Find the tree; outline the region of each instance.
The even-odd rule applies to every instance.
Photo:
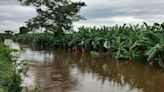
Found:
[[[19,30],[20,30],[20,34],[27,34],[25,33],[29,32],[28,28],[24,27],[20,27]]]
[[[27,23],[27,27],[31,30],[35,30],[41,28],[45,29],[47,31],[51,31],[56,35],[60,35],[64,34],[64,31],[67,31],[71,29],[74,21],[79,21],[81,19],[85,19],[82,16],[78,15],[79,10],[80,12],[81,7],[85,6],[85,3],[83,2],[74,2],[70,0],[17,0],[19,1],[24,5],[31,5],[35,7],[37,12],[37,16],[31,19],[26,22]]]

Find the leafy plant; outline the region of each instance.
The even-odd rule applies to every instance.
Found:
[[[14,61],[13,62],[11,52],[12,50],[7,46],[5,46],[3,42],[0,42],[0,91],[5,92],[21,92],[22,88],[20,85],[21,85],[21,79],[19,74],[17,72],[16,74],[16,69]]]
[[[84,27],[84,26],[79,28],[78,31],[74,31],[69,33],[65,33],[64,36],[55,36],[51,33],[45,32],[46,33],[28,34],[18,35],[14,38],[20,41],[28,41],[29,39],[36,45],[38,45],[42,47],[59,47],[70,48],[75,50],[90,51],[107,51],[111,53],[109,54],[114,56],[113,57],[117,59],[130,60],[143,60],[156,62],[157,61],[159,66],[163,67],[163,60],[164,60],[163,56],[164,36],[164,23],[161,24],[155,23],[151,26],[144,22],[142,25],[129,25],[125,24],[121,26],[115,25],[117,26],[110,27],[106,27],[104,26],[99,28],[95,27]]]

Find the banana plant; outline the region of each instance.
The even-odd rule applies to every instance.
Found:
[[[121,36],[117,36],[119,37],[115,37],[116,42],[114,43],[113,43],[109,41],[105,41],[104,43],[104,47],[107,49],[111,49],[111,47],[114,51],[113,50],[114,54],[113,54],[116,59],[128,59],[129,58],[128,55],[127,50],[124,48],[126,47],[124,42],[121,40]]]
[[[150,61],[157,61],[160,67],[161,66],[163,69],[164,67],[164,56],[163,58],[164,52],[164,35],[162,34],[160,34],[150,33],[145,36],[148,38],[147,42],[149,45],[148,49],[145,53],[146,57],[147,55],[147,60]]]
[[[129,59],[134,60],[140,58],[141,58],[141,53],[139,49],[137,48],[140,47],[142,44],[142,42],[144,38],[143,39],[142,34],[140,34],[141,29],[139,28],[142,28],[138,26],[140,25],[136,25],[132,26],[130,24],[130,28],[129,26],[126,36],[126,42],[127,40],[126,44],[127,52],[129,56]]]

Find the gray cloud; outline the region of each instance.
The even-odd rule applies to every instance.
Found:
[[[86,21],[82,21],[76,22],[74,23],[76,27],[79,26],[85,25],[86,26],[93,26],[93,25],[97,26],[108,25],[121,24],[125,22],[128,23],[141,23],[144,21],[148,22],[149,23],[158,22],[162,22],[164,18],[164,11],[163,13],[164,5],[164,0],[151,0],[153,1],[147,0],[98,0],[80,0],[86,2],[87,6],[82,9],[80,13],[82,15],[87,19]],[[9,29],[18,30],[19,27],[25,24],[23,22],[29,19],[36,15],[35,10],[33,7],[29,7],[21,6],[17,0],[0,0],[0,29],[4,29],[2,30]],[[75,1],[81,1],[79,0],[72,0]]]
[[[87,18],[87,21],[84,21],[76,22],[75,25],[87,25],[91,26],[96,25],[96,26],[109,25],[119,24],[128,23],[133,23],[131,24],[141,23],[144,21],[145,21],[149,23],[158,22],[163,22],[164,16],[164,11],[163,13],[164,5],[164,1],[162,0],[151,0],[153,1],[147,0],[106,0],[96,1],[98,2],[91,0],[81,0],[85,2],[86,2],[88,6],[82,9],[81,13],[79,13]],[[74,0],[76,1],[78,0]]]
[[[1,0],[0,3],[0,5],[17,5],[19,3],[15,0]]]
[[[5,30],[12,29],[10,30],[18,31],[19,27],[24,25],[24,22],[29,19],[35,16],[36,12],[35,14],[35,9],[33,7],[21,6],[17,0],[0,0],[0,32],[3,32]]]
[[[82,10],[81,14],[86,16],[88,18],[102,18],[106,17],[121,16],[141,16],[152,15],[152,16],[164,14],[163,10],[164,8],[164,1],[162,0],[157,0],[153,1],[147,0],[115,0],[113,3],[113,0],[101,0],[103,1],[101,4],[101,2],[94,5],[94,4],[91,3],[93,2],[89,2],[86,4],[93,6],[91,7],[87,7]],[[82,0],[85,1],[91,1],[89,0]]]

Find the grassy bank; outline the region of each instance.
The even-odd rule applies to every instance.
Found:
[[[143,25],[127,25],[125,24],[121,26],[115,25],[117,26],[109,27],[103,27],[99,28],[95,27],[80,27],[78,31],[74,31],[69,34],[65,34],[64,36],[54,36],[54,35],[50,33],[24,34],[16,35],[14,38],[15,41],[26,42],[31,42],[37,46],[42,47],[56,47],[69,48],[74,50],[91,51],[97,51],[97,52],[101,51],[106,52],[110,52],[114,58],[122,60],[138,60],[142,61],[143,60],[150,64],[156,64],[159,66],[164,68],[164,23],[161,24],[155,23],[151,26],[146,24],[147,23],[143,23]]]
[[[21,81],[20,77],[18,73],[16,73],[16,67],[14,62],[16,62],[12,60],[11,52],[13,51],[9,48],[10,47],[4,45],[4,39],[1,35],[0,38],[0,92],[21,92],[22,87],[21,89],[20,85]]]

